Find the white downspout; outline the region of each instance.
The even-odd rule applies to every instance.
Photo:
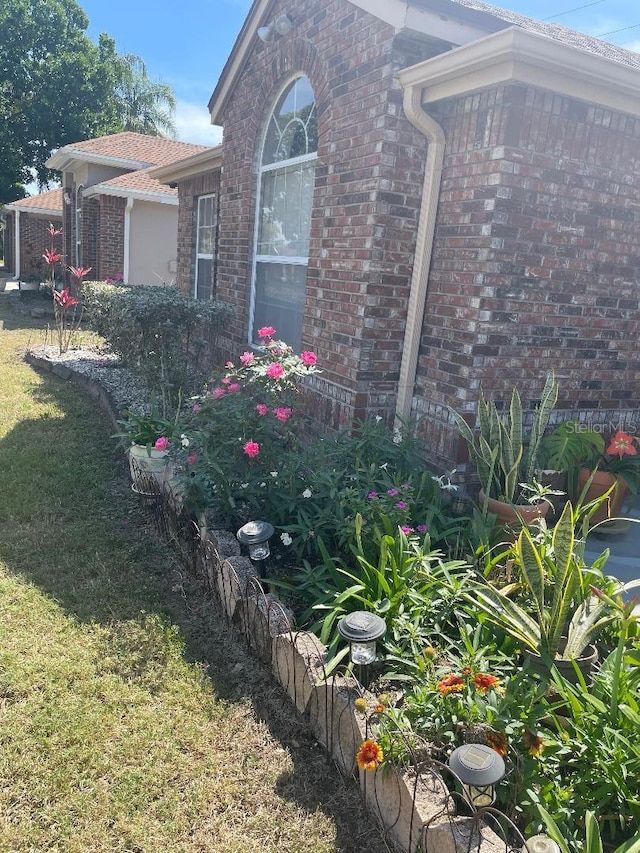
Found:
[[[400,80],[404,88],[403,106],[405,114],[409,120],[428,140],[427,154],[416,243],[415,257],[410,287],[407,319],[402,354],[396,408],[396,427],[409,420],[411,412],[424,314],[436,219],[446,141],[442,127],[423,110],[421,102],[423,85],[415,82],[403,82],[401,71]]]
[[[134,204],[134,199],[128,196],[125,208],[124,219],[124,233],[123,256],[123,279],[124,283],[129,283],[130,263],[130,247],[131,225],[131,211]]]
[[[14,246],[14,256],[15,260],[14,269],[14,281],[19,281],[21,270],[20,245],[20,211],[15,209]]]

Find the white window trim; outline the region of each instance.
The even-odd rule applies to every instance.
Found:
[[[217,193],[209,193],[197,196],[197,208],[195,265],[194,286],[194,298],[198,299],[198,274],[199,266],[198,261],[201,259],[214,261],[215,253],[215,244],[213,253],[199,253],[198,249],[200,233],[200,211],[201,213],[200,201],[211,198],[215,200]],[[217,214],[215,218],[217,219]]]

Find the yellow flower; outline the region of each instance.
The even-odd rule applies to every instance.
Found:
[[[354,705],[357,711],[361,713],[365,713],[367,709],[367,703],[366,699],[360,697],[355,700]]]

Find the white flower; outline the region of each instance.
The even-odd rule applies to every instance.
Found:
[[[388,466],[389,463],[387,462],[384,463],[379,466],[380,471],[381,470],[386,470]]]
[[[436,476],[432,476],[432,480],[436,482],[442,491],[448,491],[446,492],[454,491],[458,491],[458,486],[453,484],[451,481],[451,476],[457,471],[454,469],[448,474],[444,474],[438,477]]]
[[[249,483],[243,483],[239,486],[243,489],[245,489],[249,487]]]
[[[309,498],[312,496],[312,492],[311,489],[307,488],[302,492],[302,497],[305,498]]]
[[[266,486],[266,482],[262,482],[259,484],[261,488],[265,488]]]
[[[287,547],[291,545],[293,540],[291,536],[287,532],[283,532],[280,536],[281,542],[282,540],[283,545]]]
[[[382,420],[382,416],[378,415],[376,415],[375,418],[375,422],[378,423]]]
[[[273,478],[277,478],[278,474],[278,472],[276,471],[272,471],[271,470],[270,475]]]
[[[188,438],[187,438],[185,434],[181,434],[181,446],[185,448],[189,446],[190,442]]]

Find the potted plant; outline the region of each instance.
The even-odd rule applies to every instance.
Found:
[[[619,429],[613,436],[606,448],[603,436],[590,430],[593,441],[592,446],[576,461],[579,466],[578,485],[580,503],[586,504],[604,496],[607,497],[590,517],[590,525],[601,523],[618,515],[628,493],[637,494],[640,483],[640,457],[637,449],[638,439]]]
[[[41,276],[38,274],[26,274],[19,279],[19,288],[20,292],[34,292],[39,291],[41,282]]]
[[[149,491],[145,486],[163,484],[167,477],[168,467],[168,450],[175,433],[179,411],[172,421],[162,417],[158,413],[156,399],[152,398],[150,412],[144,414],[136,413],[130,410],[124,410],[125,418],[118,422],[123,429],[114,435],[127,450],[133,486],[142,492]]]
[[[465,596],[473,608],[480,610],[488,621],[515,639],[525,651],[533,655],[534,667],[544,670],[547,663],[553,662],[568,678],[575,674],[572,661],[578,661],[588,669],[597,660],[597,650],[593,646],[584,654],[592,638],[601,627],[615,618],[606,601],[593,593],[592,586],[602,582],[602,568],[608,555],[607,550],[589,567],[584,563],[582,540],[576,542],[574,529],[581,517],[568,501],[554,530],[543,527],[535,536],[524,526],[516,542],[508,553],[511,569],[517,573],[517,580],[499,590],[488,582],[473,581],[467,586]],[[520,593],[520,604],[511,597]]]
[[[450,411],[468,447],[471,460],[475,467],[481,486],[480,499],[484,509],[495,514],[502,524],[521,519],[528,523],[546,513],[549,505],[546,499],[532,505],[526,497],[523,484],[532,484],[538,464],[540,446],[558,395],[558,386],[552,374],[548,374],[540,403],[534,414],[530,433],[525,437],[521,399],[517,389],[513,389],[509,408],[506,413],[500,414],[494,402],[487,400],[482,392],[478,405],[478,419],[479,432],[476,436],[463,417],[454,410]]]

